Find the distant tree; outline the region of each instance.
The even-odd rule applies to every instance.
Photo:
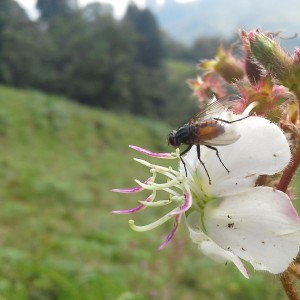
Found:
[[[198,37],[200,38],[196,39],[192,46],[191,50],[193,58],[198,60],[201,59],[207,59],[212,58],[215,56],[217,48],[221,44],[221,40],[222,41],[220,37]]]
[[[35,27],[34,23],[29,20],[25,11],[21,8],[17,2],[10,0],[1,0],[0,5],[0,82],[8,84],[16,84],[16,77],[23,77],[24,80],[28,79],[29,73],[34,69],[34,65],[30,65],[31,60],[28,57],[34,57],[32,46],[36,43],[36,38],[39,36],[34,33],[31,35],[30,31]],[[28,42],[31,38],[33,35],[33,45],[32,43],[28,49]],[[18,76],[15,74],[19,73],[19,70],[22,70]],[[29,64],[26,69],[24,65]]]
[[[111,6],[95,3],[73,13],[71,9],[76,8],[76,0],[37,0],[43,17],[39,20],[31,21],[26,14],[14,0],[0,0],[0,83],[20,87],[39,89],[51,93],[56,93],[64,95],[84,104],[120,112],[126,112],[151,117],[158,117],[167,121],[178,120],[178,115],[183,115],[184,111],[181,101],[186,97],[177,83],[177,78],[170,76],[170,72],[163,62],[163,52],[164,46],[161,33],[152,14],[147,10],[140,10],[134,6],[128,7],[127,16],[123,21],[114,19]]]
[[[92,21],[96,19],[101,16],[108,15],[113,15],[113,9],[112,5],[108,4],[105,4],[97,2],[93,2],[89,4],[88,4],[82,9],[82,13],[85,18],[90,21]]]
[[[21,87],[30,87],[42,89],[46,84],[42,85],[46,80],[49,84],[48,78],[51,73],[48,69],[46,59],[47,50],[49,46],[48,38],[34,22],[21,22],[18,20],[11,20],[11,23],[4,32],[4,41],[3,46],[0,52],[0,82],[6,84]]]
[[[70,2],[70,0],[37,0],[36,6],[39,11],[40,11],[41,17],[43,20],[48,21],[58,16],[68,16],[72,11],[72,9],[76,8],[76,1],[74,2],[75,1]]]
[[[164,55],[163,44],[161,35],[160,30],[155,19],[154,15],[148,9],[144,9],[140,10],[134,3],[130,3],[127,9],[125,16],[125,20],[132,24],[134,28],[139,35],[139,38],[137,42],[137,61],[147,67],[154,68],[160,67]]]
[[[55,84],[51,85],[55,92],[63,93],[87,105],[98,106],[109,109],[118,109],[130,111],[129,87],[128,82],[131,75],[129,69],[133,62],[134,52],[134,33],[131,27],[123,21],[116,21],[111,14],[106,14],[87,20],[86,17],[77,16],[67,20],[61,18],[54,20],[49,28],[49,33],[56,48],[51,52],[54,54],[52,63],[58,75]]]
[[[9,6],[11,2],[10,0],[3,0],[0,4],[0,51],[1,51],[3,44],[3,39],[4,29],[6,25],[7,21],[7,13],[9,10]]]
[[[0,3],[0,49],[3,44],[3,34],[6,27],[10,24],[12,19],[13,20],[17,19],[20,21],[24,21],[28,20],[28,18],[25,11],[22,9],[18,3],[12,0],[1,0]]]
[[[184,61],[195,64],[195,59],[193,56],[192,52],[191,47],[180,42],[172,38],[165,34],[164,36],[163,34],[163,40],[165,52],[165,58],[175,60]]]

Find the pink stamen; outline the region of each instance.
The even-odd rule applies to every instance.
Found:
[[[177,210],[170,213],[168,214],[171,215],[179,215],[185,212],[191,207],[192,203],[192,198],[190,193],[188,191],[185,196],[185,203],[180,207],[181,208]]]
[[[171,240],[175,235],[179,227],[180,222],[181,220],[181,216],[183,215],[176,215],[175,222],[174,226],[172,230],[166,238],[164,242],[159,246],[158,251],[159,251],[163,250],[166,246]]]
[[[152,157],[167,159],[172,159],[177,158],[170,153],[166,153],[152,152],[148,150],[137,146],[131,145],[129,145],[129,147],[137,151]]]
[[[115,210],[111,212],[114,214],[129,214],[137,212],[142,210],[147,207],[146,206],[142,204],[139,204],[139,205],[133,208],[128,209],[124,210]],[[152,202],[154,198],[151,196],[150,196],[144,201],[151,202]]]
[[[112,189],[112,192],[125,193],[136,193],[141,191],[145,189],[144,188],[140,186],[136,186],[136,187],[125,189]],[[145,181],[144,182],[146,185],[147,183],[152,181],[152,177],[149,178]]]

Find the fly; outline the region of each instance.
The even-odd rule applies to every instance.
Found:
[[[246,119],[249,115],[236,120],[229,121],[211,116],[226,110],[232,106],[233,102],[229,100],[225,101],[213,101],[202,110],[201,110],[196,114],[185,124],[177,129],[172,131],[168,136],[168,143],[175,147],[178,147],[182,144],[189,145],[184,151],[180,153],[180,158],[185,169],[186,177],[187,175],[187,171],[185,163],[182,157],[185,154],[191,149],[194,144],[197,148],[197,157],[204,168],[209,180],[209,184],[211,184],[211,179],[204,163],[200,157],[200,145],[203,145],[210,149],[214,150],[220,162],[228,173],[230,172],[221,159],[218,150],[215,146],[222,146],[229,145],[237,141],[240,136],[228,126],[224,126],[227,124],[231,124]]]

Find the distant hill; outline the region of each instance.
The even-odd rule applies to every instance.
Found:
[[[260,0],[243,0],[239,1],[233,0],[201,0],[185,3],[178,3],[174,0],[166,0],[164,5],[158,6],[154,0],[148,0],[148,6],[154,11],[163,30],[167,32],[174,38],[186,43],[190,43],[199,36],[206,36],[219,35],[225,38],[236,34],[239,28],[244,28],[248,30],[258,27],[269,31],[283,31],[283,36],[288,37],[292,36],[296,33],[300,33],[300,20],[299,16],[300,6],[300,2],[296,0],[277,1],[269,0],[262,1]],[[292,44],[300,44],[300,38],[291,41]]]

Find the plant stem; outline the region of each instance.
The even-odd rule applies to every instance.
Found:
[[[290,163],[284,171],[282,175],[278,184],[277,189],[285,193],[291,181],[297,170],[300,163],[300,149],[298,148],[294,154],[292,159]],[[300,297],[296,291],[294,286],[291,280],[289,272],[289,269],[287,270],[281,274],[280,279],[287,296],[290,300],[300,300]]]
[[[299,300],[300,298],[297,294],[295,290],[289,274],[289,271],[287,270],[281,274],[280,277],[281,282],[283,287],[285,291],[287,296],[288,296],[289,300]]]
[[[294,154],[292,159],[291,160],[291,161],[287,167],[284,171],[277,186],[277,189],[285,193],[294,175],[297,170],[300,163],[300,149],[298,148]]]

